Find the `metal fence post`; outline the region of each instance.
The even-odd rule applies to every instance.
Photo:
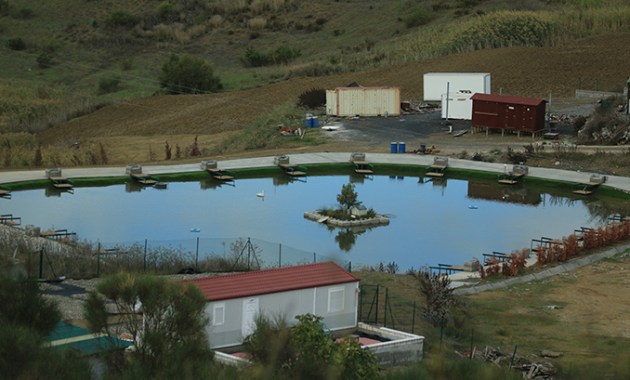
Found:
[[[383,326],[386,327],[387,327],[387,317],[388,299],[388,288],[384,288],[386,289],[385,294],[385,302],[384,319]]]
[[[195,263],[195,270],[198,270],[198,263],[199,245],[199,237],[197,237],[196,240],[196,246]]]
[[[144,249],[143,264],[143,271],[147,272],[146,271],[147,259],[147,255],[148,239],[145,239]]]
[[[380,285],[377,284],[376,289],[376,299],[375,320],[375,324],[378,324],[378,315],[379,303]]]
[[[39,275],[38,279],[42,279],[43,275],[43,259],[44,251],[43,247],[41,247],[39,253]]]
[[[96,258],[97,262],[96,273],[96,277],[99,278],[100,276],[100,257],[101,247],[101,243],[99,242],[97,247]]]
[[[282,245],[280,242],[279,247],[279,252],[278,263],[278,267],[281,267],[282,265]]]
[[[413,304],[412,322],[412,327],[411,331],[413,335],[414,334],[415,324],[416,306],[416,301],[414,301]]]
[[[316,263],[317,261],[316,257],[316,253],[314,251],[313,256],[313,263]]]
[[[363,307],[363,291],[361,285],[359,288],[359,303],[358,307],[359,319],[362,323],[363,320],[363,315],[362,311]]]

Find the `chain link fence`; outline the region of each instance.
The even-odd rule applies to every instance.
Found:
[[[63,276],[71,278],[88,278],[99,277],[123,271],[142,272],[161,274],[188,274],[206,272],[232,272],[274,268],[327,261],[334,261],[348,270],[352,270],[350,261],[306,251],[280,243],[250,238],[198,238],[175,240],[137,240],[139,241],[85,243],[79,242],[58,241],[36,237],[21,236],[20,239],[13,239],[14,244],[9,244],[3,249],[14,252],[12,256],[22,262],[29,277],[36,277],[42,279],[53,279]]]

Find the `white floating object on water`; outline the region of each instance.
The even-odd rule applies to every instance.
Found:
[[[469,205],[468,208],[471,209],[478,209],[478,206],[474,205]]]
[[[257,193],[256,196],[262,198],[264,198],[265,194],[264,195],[264,190],[262,191]]]
[[[198,228],[194,227],[196,228],[191,228],[191,229],[190,231],[194,233],[196,233],[200,232],[200,228]]]

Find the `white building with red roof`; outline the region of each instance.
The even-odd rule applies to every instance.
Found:
[[[358,305],[359,279],[333,261],[304,265],[202,278],[189,281],[201,289],[207,301],[206,312],[211,319],[207,329],[211,348],[224,348],[241,344],[246,336],[253,332],[256,315],[262,314],[272,318],[281,317],[291,324],[296,323],[295,316],[308,313],[320,316],[328,329],[332,331],[357,327],[358,321]]]

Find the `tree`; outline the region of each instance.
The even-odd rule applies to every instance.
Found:
[[[299,323],[289,328],[283,318],[278,317],[272,320],[264,316],[259,316],[256,321],[256,328],[253,334],[247,337],[244,343],[245,350],[249,353],[256,364],[250,374],[252,378],[297,379],[375,379],[379,377],[377,359],[371,352],[361,347],[357,339],[344,339],[338,344],[334,339],[325,329],[322,322],[323,318],[312,314],[304,314],[296,317]]]
[[[444,328],[453,310],[460,302],[453,293],[455,289],[450,286],[451,280],[446,276],[433,275],[423,271],[421,271],[413,274],[418,281],[420,286],[420,290],[425,299],[426,303],[424,310],[424,315],[427,320],[432,323],[434,327]]]
[[[16,325],[20,325],[33,330],[40,336],[45,336],[51,333],[61,318],[61,314],[56,304],[42,297],[39,293],[39,287],[36,281],[25,279],[14,279],[6,275],[0,275],[0,303],[2,306],[0,309],[0,320],[3,323],[11,323]]]
[[[154,276],[146,275],[137,276],[122,273],[106,278],[98,284],[96,290],[90,293],[85,308],[85,314],[90,329],[96,333],[117,334],[125,331],[132,336],[135,348],[131,356],[130,362],[122,364],[120,370],[123,376],[153,378],[157,376],[163,378],[182,377],[186,378],[206,376],[212,369],[212,352],[209,348],[205,327],[209,321],[204,313],[206,302],[204,297],[198,288],[191,284],[185,285]],[[109,321],[107,303],[113,303],[118,318],[116,324]]]
[[[288,377],[289,364],[295,356],[294,347],[290,328],[283,317],[270,318],[260,314],[256,316],[255,325],[256,327],[253,333],[246,337],[243,343],[244,350],[250,355],[252,360],[256,363],[252,371],[252,377],[265,379],[270,378],[276,378],[280,379]]]
[[[345,212],[349,212],[350,208],[358,205],[362,203],[358,201],[358,195],[355,190],[354,184],[349,183],[342,186],[341,193],[337,195],[337,201],[341,207]]]
[[[339,378],[343,380],[362,379],[379,379],[378,358],[368,350],[362,347],[357,339],[345,338],[338,343],[336,354],[336,360],[339,366],[342,370]]]
[[[14,279],[5,274],[0,274],[0,302],[2,306],[0,310],[0,373],[2,378],[16,378],[31,379],[51,378],[82,379],[90,377],[89,368],[87,362],[79,359],[74,352],[45,346],[44,338],[51,333],[60,320],[61,315],[56,304],[44,298],[40,295],[37,282],[23,278]]]
[[[161,87],[171,94],[195,94],[220,91],[223,87],[219,78],[215,76],[211,66],[206,60],[188,56],[180,57],[176,55],[172,55],[169,60],[163,65],[161,74],[159,79]]]

